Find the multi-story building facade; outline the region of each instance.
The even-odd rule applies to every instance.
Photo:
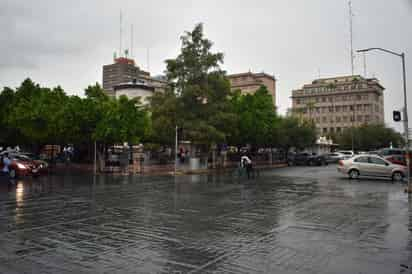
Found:
[[[133,59],[122,57],[114,59],[114,64],[104,65],[103,68],[103,88],[109,96],[116,96],[114,87],[135,81],[144,81],[144,83],[150,86],[153,86],[155,91],[163,91],[167,83],[166,81],[156,78],[150,76],[150,73],[142,70],[136,65]]]
[[[302,116],[315,122],[318,131],[320,135],[324,135],[332,133],[341,133],[345,128],[356,127],[365,124],[384,123],[384,98],[383,94],[384,88],[376,78],[369,79],[359,76],[345,76],[323,79],[315,79],[311,84],[306,84],[300,89],[292,91],[292,112]]]
[[[228,78],[231,84],[231,90],[240,90],[242,94],[252,94],[258,90],[262,85],[266,87],[269,93],[272,97],[273,104],[276,105],[276,80],[274,76],[269,75],[265,73],[258,73],[246,72],[248,73],[243,73],[228,75]]]

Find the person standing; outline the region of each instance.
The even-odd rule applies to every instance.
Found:
[[[5,153],[2,160],[3,164],[2,174],[3,173],[5,175],[9,176],[10,170],[11,161],[8,154],[9,153]]]

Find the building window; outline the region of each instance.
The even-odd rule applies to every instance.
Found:
[[[362,96],[360,95],[356,95],[356,100],[361,100],[362,98]]]
[[[354,111],[354,106],[352,104],[350,107],[350,111]]]
[[[364,119],[365,119],[365,122],[369,122],[370,120],[370,116],[368,115],[366,115]]]
[[[326,97],[322,97],[322,102],[326,102]]]
[[[300,99],[296,99],[296,103],[299,104],[301,103],[301,100]]]
[[[346,104],[345,106],[342,106],[342,111],[345,112],[346,112],[348,108],[347,108]]]
[[[343,122],[347,122],[348,121],[348,117],[347,116],[343,116]]]
[[[333,112],[333,107],[331,107],[333,106],[329,107],[329,112]]]
[[[332,126],[330,129],[331,134],[332,133],[334,133],[334,128]]]
[[[336,122],[341,122],[341,117],[336,117]]]
[[[336,128],[337,133],[340,133],[341,132],[341,128],[339,127]]]
[[[333,102],[333,97],[331,96],[329,96],[328,99],[329,102]]]
[[[362,111],[362,105],[357,105],[356,107],[357,111]]]
[[[350,116],[350,121],[353,122],[355,121],[355,117],[354,116]]]
[[[316,123],[320,123],[320,117],[316,117],[315,119]]]
[[[362,122],[362,118],[363,118],[360,114],[358,117],[357,115],[357,120],[358,122]]]
[[[340,106],[336,106],[335,108],[336,112],[340,112],[341,111],[341,107]]]
[[[322,117],[322,122],[326,123],[327,121],[327,117]]]

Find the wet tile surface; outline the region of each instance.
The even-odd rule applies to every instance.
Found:
[[[333,166],[325,167],[294,167],[263,172],[259,178],[252,180],[239,179],[228,174],[172,177],[57,176],[17,181],[14,185],[0,182],[0,273],[386,273],[412,273],[412,207],[401,185],[382,180],[350,181],[338,175]]]

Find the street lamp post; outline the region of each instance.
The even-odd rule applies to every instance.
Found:
[[[405,57],[405,53],[401,53],[393,52],[393,51],[381,48],[366,48],[368,49],[357,50],[357,52],[366,52],[375,50],[380,51],[394,55],[400,57],[402,61],[403,77],[403,81],[404,103],[404,117],[403,121],[404,123],[404,131],[406,142],[406,151],[407,155],[406,159],[407,163],[407,174],[408,186],[406,190],[409,194],[412,194],[412,186],[410,178],[410,161],[409,156],[410,158],[409,147],[409,139],[408,118],[407,98],[406,79],[406,72]]]

